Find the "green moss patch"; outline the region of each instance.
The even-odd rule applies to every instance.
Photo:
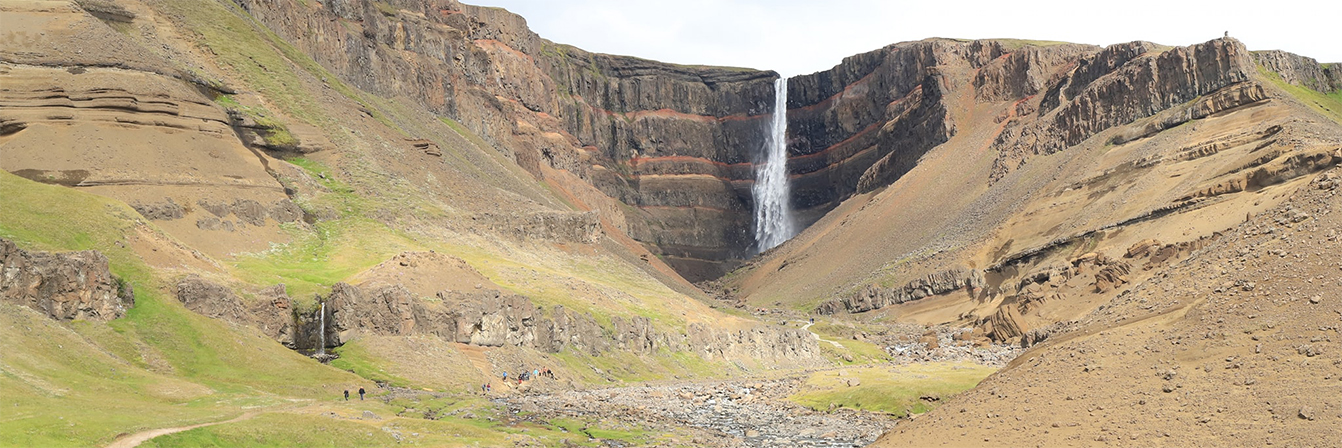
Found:
[[[997,369],[969,363],[931,363],[903,366],[882,366],[851,368],[818,372],[808,377],[800,392],[788,398],[792,401],[816,410],[828,410],[839,407],[881,412],[902,416],[927,412],[951,397],[972,388]]]

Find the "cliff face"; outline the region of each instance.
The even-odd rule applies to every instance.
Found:
[[[1132,122],[1229,86],[1248,81],[1253,65],[1248,53],[1239,41],[1220,39],[1198,45],[1175,48],[1162,52],[1153,44],[1142,42],[1115,45],[1078,61],[1076,68],[1051,84],[1037,105],[1036,116],[1012,119],[993,144],[1000,154],[994,164],[993,178],[998,179],[1025,162],[1031,155],[1052,154],[1078,144],[1105,129]],[[1202,116],[1262,100],[1266,97],[1262,90],[1250,88],[1225,96]],[[1167,126],[1172,126],[1197,117],[1189,115]]]
[[[847,58],[833,69],[789,80],[789,147],[796,205],[808,225],[851,195],[886,186],[914,167],[924,153],[954,136],[957,128],[949,103],[952,91],[974,89],[976,101],[988,102],[1029,97],[1041,90],[1054,72],[1097,48],[1083,45],[1063,45],[1014,49],[1006,41],[976,41],[968,42],[936,39],[903,43]],[[974,73],[967,86],[957,73]]]
[[[360,88],[389,97],[408,98],[471,129],[540,180],[549,169],[568,170],[627,207],[602,207],[603,220],[666,256],[666,261],[691,277],[716,276],[723,271],[715,262],[747,256],[751,244],[750,165],[763,142],[773,97],[773,72],[742,69],[682,66],[627,57],[595,54],[544,40],[530,31],[521,17],[501,9],[470,6],[447,0],[400,0],[394,1],[340,0],[323,2],[236,0],[250,14],[323,65]]]
[[[1253,60],[1258,64],[1281,77],[1285,82],[1306,87],[1321,92],[1327,93],[1342,90],[1342,64],[1321,64],[1315,59],[1277,50],[1253,51]]]

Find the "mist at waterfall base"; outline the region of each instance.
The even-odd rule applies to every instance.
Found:
[[[790,188],[786,165],[787,160],[786,145],[787,78],[781,76],[775,83],[775,106],[770,125],[770,132],[764,149],[766,154],[763,163],[756,166],[755,182],[752,188],[755,211],[755,238],[757,252],[763,252],[777,246],[796,234],[790,203]]]

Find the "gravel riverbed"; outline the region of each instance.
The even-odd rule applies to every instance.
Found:
[[[529,419],[547,420],[561,418],[617,422],[650,430],[685,434],[686,440],[667,440],[666,446],[746,447],[858,447],[867,445],[895,426],[897,420],[888,415],[843,409],[832,412],[816,412],[785,400],[801,385],[798,378],[780,380],[704,382],[574,391],[551,394],[510,397],[504,400],[510,414]]]

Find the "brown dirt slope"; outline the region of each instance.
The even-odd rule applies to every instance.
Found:
[[[966,394],[884,436],[875,446],[1335,446],[1342,437],[1342,317],[1342,234],[1342,195],[1337,185],[1342,169],[1333,169],[1283,194],[1281,204],[1229,229],[1183,261],[1157,270],[1149,279],[1101,305],[1078,321],[1078,329],[1034,348]]]

